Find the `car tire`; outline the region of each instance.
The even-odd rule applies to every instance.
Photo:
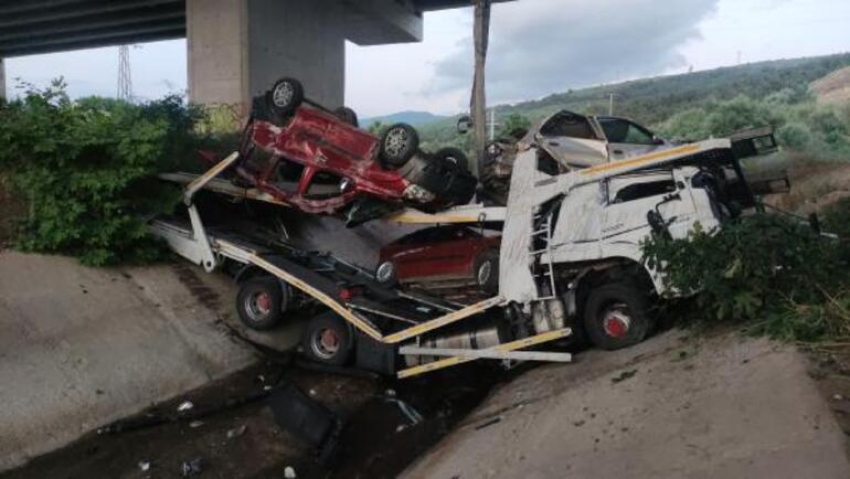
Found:
[[[469,171],[469,161],[465,153],[457,148],[447,147],[439,150],[435,155],[436,159],[447,161],[456,165],[460,170]]]
[[[353,357],[354,343],[352,332],[347,323],[339,316],[332,312],[327,312],[312,319],[308,322],[302,338],[302,346],[304,355],[309,359],[315,362],[331,366],[343,366],[349,363]]]
[[[282,305],[284,298],[284,291],[277,279],[265,276],[252,278],[243,283],[237,295],[236,309],[240,319],[244,325],[253,330],[264,331],[270,330],[279,324],[283,317]]]
[[[359,121],[358,117],[356,113],[353,109],[346,107],[341,107],[334,110],[334,114],[345,123],[350,125],[356,128],[359,128]]]
[[[499,253],[492,250],[487,250],[477,258],[474,271],[476,283],[481,290],[490,295],[496,295],[499,291]]]
[[[380,154],[385,166],[395,169],[404,166],[417,151],[419,146],[419,138],[418,133],[412,126],[403,123],[399,123],[391,126],[382,134],[380,145]]]
[[[629,282],[618,282],[606,284],[595,288],[588,293],[583,313],[585,332],[592,343],[601,349],[608,350],[615,350],[625,348],[639,343],[645,339],[653,328],[654,320],[650,315],[647,295],[634,284]]]
[[[397,272],[395,264],[391,261],[384,261],[375,269],[375,279],[380,284],[387,287],[394,286],[397,282]]]
[[[291,78],[282,78],[275,83],[267,95],[267,99],[269,106],[273,113],[280,117],[285,117],[292,114],[303,102],[305,97],[303,86],[298,80]]]

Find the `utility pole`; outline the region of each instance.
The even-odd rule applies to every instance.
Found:
[[[117,95],[118,99],[123,100],[128,102],[132,101],[133,95],[133,90],[131,73],[129,55],[129,45],[123,45],[119,47],[119,65],[118,80]]]
[[[608,112],[609,116],[613,116],[614,114],[614,103],[615,97],[618,94],[614,93],[609,93],[609,107]]]
[[[489,133],[489,140],[492,142],[495,138],[496,117],[495,112],[496,114],[496,106],[490,109]]]
[[[474,41],[475,69],[470,109],[474,125],[475,141],[475,155],[477,159],[473,173],[477,176],[481,170],[480,164],[483,159],[487,141],[485,75],[486,58],[489,40],[489,29],[491,6],[491,0],[474,0]]]

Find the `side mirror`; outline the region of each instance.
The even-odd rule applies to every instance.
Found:
[[[665,140],[662,138],[656,135],[654,135],[652,139],[654,145],[663,145],[665,144]]]
[[[459,118],[457,124],[457,129],[458,133],[462,134],[466,134],[474,125],[472,118],[466,115]]]

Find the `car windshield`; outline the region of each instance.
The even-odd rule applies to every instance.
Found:
[[[653,134],[644,128],[630,121],[624,119],[608,117],[599,117],[598,121],[604,132],[609,143],[623,143],[630,144],[651,145],[655,143]]]

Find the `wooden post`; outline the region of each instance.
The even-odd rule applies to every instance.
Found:
[[[474,124],[475,142],[475,176],[479,175],[482,168],[481,162],[486,148],[487,136],[485,77],[486,59],[489,40],[489,28],[491,8],[491,0],[473,0],[475,8],[474,27],[474,38],[475,70],[470,109]]]

